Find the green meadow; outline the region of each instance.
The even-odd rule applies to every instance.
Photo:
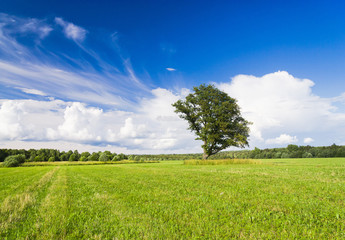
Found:
[[[0,239],[196,239],[345,239],[345,158],[330,158],[328,159],[280,159],[260,160],[259,164],[244,163],[211,165],[200,165],[186,164],[182,161],[165,161],[158,163],[136,164],[82,165],[62,165],[32,166],[13,168],[0,168]]]

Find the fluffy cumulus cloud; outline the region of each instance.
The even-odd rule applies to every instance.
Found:
[[[5,141],[12,140],[38,140],[38,141],[46,139],[45,128],[56,126],[61,122],[60,116],[62,112],[61,109],[65,107],[67,103],[57,100],[41,102],[42,101],[26,100],[0,100],[1,107],[0,108],[0,139]]]
[[[9,147],[13,145],[29,147],[74,148],[81,150],[103,150],[107,149],[129,153],[163,153],[200,152],[200,142],[195,140],[194,134],[187,130],[188,124],[177,116],[171,104],[190,93],[188,89],[180,89],[178,93],[161,88],[152,89],[150,96],[140,98],[135,106],[129,110],[103,109],[99,107],[93,107],[85,103],[73,101],[69,102],[45,97],[45,100],[0,100],[0,146]],[[218,84],[218,87],[237,99],[245,118],[252,122],[250,141],[251,146],[266,147],[285,146],[289,144],[307,144],[328,145],[334,142],[340,144],[345,141],[343,137],[345,129],[345,114],[337,111],[334,102],[342,98],[323,99],[312,93],[313,82],[309,80],[296,78],[286,72],[278,72],[259,77],[243,75],[237,76],[229,83]]]
[[[280,136],[273,139],[267,139],[266,142],[268,144],[276,144],[281,145],[290,144],[298,142],[298,140],[296,136],[291,136],[287,134],[281,134]]]
[[[275,144],[300,143],[297,137],[300,135],[312,134],[327,135],[331,138],[335,138],[335,136],[330,136],[338,131],[343,132],[345,129],[345,113],[336,111],[338,110],[334,105],[334,101],[340,101],[336,98],[322,98],[312,93],[313,82],[308,79],[299,79],[284,71],[280,71],[259,77],[246,75],[240,75],[236,76],[228,83],[221,83],[216,85],[231,96],[237,99],[244,116],[253,123],[251,127],[251,143],[260,146],[265,146],[264,143],[269,144]],[[319,144],[323,144],[320,138]],[[280,133],[285,131],[285,135]]]
[[[314,142],[314,139],[309,137],[305,138],[304,138],[303,142],[306,144],[310,144],[310,143]]]
[[[87,105],[79,102],[67,102],[52,99],[43,101],[23,100],[2,100],[0,111],[0,146],[9,146],[14,142],[19,142],[23,141],[28,143],[27,146],[33,147],[33,142],[38,141],[36,147],[41,146],[42,141],[50,143],[50,147],[61,147],[65,143],[70,143],[69,147],[84,150],[86,145],[90,149],[96,149],[100,150],[111,149],[115,151],[144,153],[181,152],[195,152],[200,151],[199,143],[194,140],[195,136],[187,130],[187,123],[177,117],[171,104],[188,92],[184,90],[177,94],[164,89],[153,89],[151,98],[143,98],[133,111],[105,110]]]

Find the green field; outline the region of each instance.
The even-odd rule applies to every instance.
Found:
[[[175,161],[145,164],[48,166],[9,168],[0,168],[0,239],[19,239],[27,238],[48,239],[230,239],[345,239],[345,159],[287,159],[261,160],[263,164],[195,165],[184,165],[182,161]]]

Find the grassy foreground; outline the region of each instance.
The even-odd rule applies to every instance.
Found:
[[[180,161],[145,164],[53,166],[22,167],[16,168],[0,168],[0,238],[17,239],[29,238],[46,239],[227,239],[345,239],[345,159],[278,159],[274,160],[261,160],[263,164],[203,165],[185,165]]]

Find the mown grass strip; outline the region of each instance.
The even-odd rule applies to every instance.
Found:
[[[69,214],[68,210],[67,195],[68,186],[67,181],[66,168],[61,168],[57,173],[54,181],[47,190],[47,193],[37,211],[39,216],[39,221],[35,225],[35,232],[40,234],[35,236],[36,239],[65,239],[66,237],[67,221]]]
[[[29,208],[38,202],[40,195],[40,193],[44,190],[46,185],[50,182],[54,175],[56,168],[49,171],[45,174],[37,181],[33,183],[20,193],[13,194],[6,197],[1,204],[0,209],[0,236],[11,235],[11,229],[16,228],[16,225],[21,225],[23,220],[25,220],[26,214],[24,214]],[[17,237],[17,233],[13,236]]]

